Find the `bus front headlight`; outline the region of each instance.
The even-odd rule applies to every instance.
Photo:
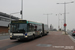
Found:
[[[10,37],[12,37],[11,35]]]
[[[29,36],[24,36],[27,38]]]

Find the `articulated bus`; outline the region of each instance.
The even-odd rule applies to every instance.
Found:
[[[47,35],[49,31],[48,30],[48,25],[41,23],[31,21],[25,20],[13,20],[12,22],[11,20],[10,26],[10,30],[9,28],[10,32],[9,30],[10,34],[10,39],[12,40],[16,40],[29,39],[34,39],[36,37],[40,36]]]

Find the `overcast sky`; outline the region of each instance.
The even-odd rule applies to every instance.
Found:
[[[58,16],[57,16],[54,14],[64,13],[64,5],[62,4],[55,4],[57,3],[61,3],[75,1],[73,0],[24,0],[23,4],[24,2],[23,6],[24,12],[23,10],[24,14],[23,12],[24,16],[23,14],[23,19],[34,21],[37,21],[47,24],[47,16],[42,14],[48,14],[46,13],[51,14],[52,12],[52,15],[49,15],[49,16],[48,20],[49,18],[48,22],[49,21],[48,25],[49,23],[49,27],[51,23],[54,27],[55,28],[59,29],[58,28]],[[0,0],[0,11],[8,14],[16,12],[18,12],[21,10],[21,0]],[[67,4],[67,9],[66,7],[67,10],[65,11],[70,13],[68,14],[66,14],[67,20],[67,29],[71,29],[75,28],[75,3],[69,3],[71,4]],[[64,21],[61,19],[64,19],[64,14],[62,15],[60,15],[60,20],[61,18],[60,22],[60,26],[64,27],[63,26]],[[12,14],[15,16],[21,18],[21,15],[19,13],[17,14]]]

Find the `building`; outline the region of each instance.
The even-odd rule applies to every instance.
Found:
[[[18,20],[20,18],[17,18],[17,17],[6,14],[7,13],[0,12],[0,33],[8,33],[8,25],[10,22],[10,18],[11,16],[11,20]]]

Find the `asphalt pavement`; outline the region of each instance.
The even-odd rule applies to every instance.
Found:
[[[75,36],[72,36],[72,32],[71,31],[67,31],[69,35],[75,39]]]
[[[58,31],[50,31],[48,35],[41,37],[39,37],[33,40],[25,41],[20,41],[7,39],[6,40],[0,40],[0,50],[75,50],[75,44],[68,35],[62,34],[62,32]],[[3,39],[3,37],[1,38]],[[0,37],[1,37],[1,36],[0,35]],[[9,36],[8,35],[8,37],[9,37]]]
[[[0,40],[9,39],[9,35],[3,35],[5,36],[0,36]]]

